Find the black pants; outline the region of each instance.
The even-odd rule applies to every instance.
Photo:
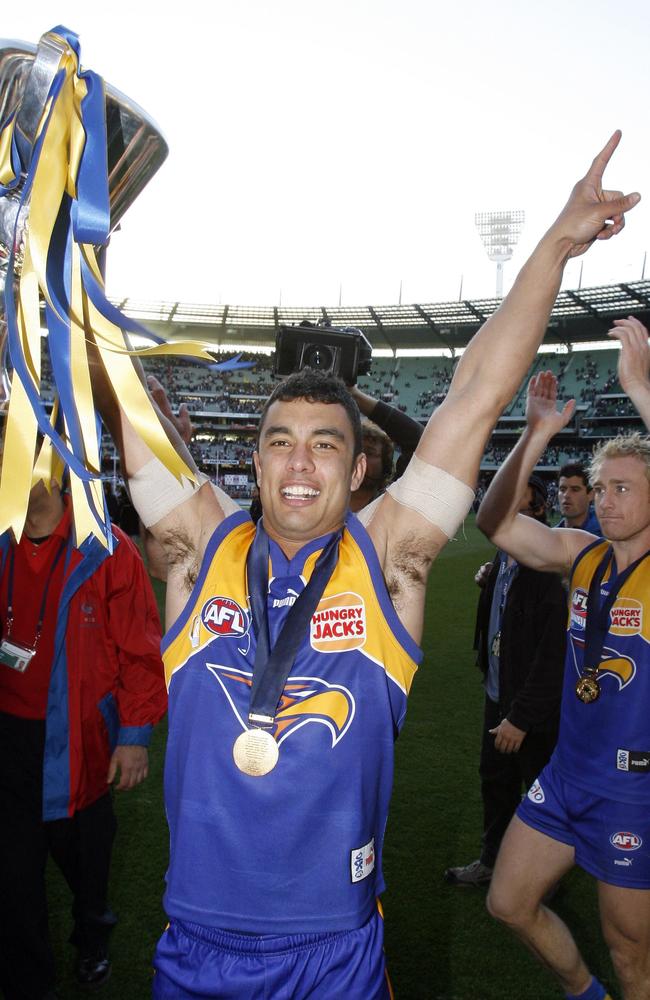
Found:
[[[549,732],[528,732],[518,752],[510,754],[501,753],[494,748],[495,737],[488,732],[503,720],[498,704],[486,696],[485,701],[483,733],[479,771],[481,782],[484,820],[480,861],[489,867],[493,867],[505,831],[521,799],[523,785],[527,791],[550,758],[557,739],[557,727],[553,727]]]
[[[107,895],[111,850],[116,828],[110,793],[70,818],[47,822],[42,821],[42,777],[45,723],[0,713],[0,981],[6,1000],[40,1000],[54,987],[55,969],[48,929],[45,871],[48,852],[61,870],[73,894],[74,929],[70,941],[82,952],[91,953],[105,946],[116,919],[108,908]]]

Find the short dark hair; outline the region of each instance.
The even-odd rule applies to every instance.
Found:
[[[571,463],[566,463],[559,469],[558,479],[564,477],[564,478],[577,477],[582,479],[587,491],[591,490],[588,474],[584,466],[581,462],[569,462]]]
[[[532,497],[531,498],[532,509],[534,512],[532,515],[533,519],[545,524],[547,523],[546,510],[548,495],[545,481],[539,476],[535,474],[531,474],[528,481],[528,486],[531,490]]]
[[[360,412],[356,403],[344,382],[336,376],[306,368],[290,375],[277,385],[267,400],[260,415],[256,445],[256,449],[259,450],[260,435],[269,409],[274,402],[279,401],[288,402],[300,399],[304,399],[311,403],[339,404],[344,408],[350,421],[353,437],[355,459],[363,450]]]
[[[545,507],[548,500],[548,494],[546,484],[542,478],[535,474],[531,474],[528,481],[528,485],[532,491],[532,501],[535,508]]]

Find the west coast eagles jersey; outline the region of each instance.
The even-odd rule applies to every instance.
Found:
[[[608,548],[608,542],[595,542],[579,556],[574,567],[570,585],[567,653],[561,713],[560,737],[553,759],[563,777],[578,786],[610,799],[635,803],[650,802],[650,561],[643,560],[623,585],[611,609],[609,630],[602,653],[599,673],[600,695],[596,701],[585,705],[575,694],[575,685],[583,669],[587,600],[591,581]],[[606,577],[601,587],[601,599],[606,598],[611,580]]]
[[[363,925],[374,912],[376,895],[382,891],[381,853],[393,776],[393,743],[404,718],[407,694],[422,654],[400,622],[388,596],[375,550],[361,523],[351,514],[342,537],[337,565],[313,616],[281,697],[273,732],[279,748],[279,762],[269,774],[257,778],[238,771],[231,752],[236,739],[247,726],[256,639],[251,624],[245,562],[256,529],[245,514],[235,513],[221,524],[210,541],[197,582],[182,615],[162,642],[169,693],[169,734],[165,772],[165,799],[172,844],[164,907],[171,918],[248,933],[283,934],[345,930]],[[288,612],[307,581],[327,537],[310,542],[290,561],[271,540],[268,601],[270,638],[273,646]]]

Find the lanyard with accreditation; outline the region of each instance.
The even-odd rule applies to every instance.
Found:
[[[233,755],[236,766],[245,774],[257,777],[267,774],[275,767],[279,758],[278,744],[271,733],[278,705],[288,677],[312,616],[320,600],[337,562],[341,531],[335,532],[320,553],[308,583],[290,608],[274,647],[270,648],[268,612],[268,583],[269,539],[260,523],[247,557],[247,574],[252,619],[257,641],[250,700],[248,720],[251,725],[238,736],[233,747]]]
[[[62,539],[51,566],[45,582],[34,639],[30,646],[11,639],[14,618],[13,611],[14,567],[15,556],[14,545],[10,547],[6,625],[6,633],[0,644],[0,663],[5,665],[21,673],[25,672],[36,651],[39,639],[42,632],[46,610],[49,588],[57,565],[66,546],[66,540]]]

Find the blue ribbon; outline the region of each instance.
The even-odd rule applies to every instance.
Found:
[[[72,208],[73,231],[76,242],[99,246],[107,243],[110,231],[110,209],[108,179],[108,155],[106,135],[104,83],[97,74],[87,71],[80,76],[86,82],[87,92],[81,103],[82,121],[86,137],[77,177],[77,195]]]
[[[34,386],[32,376],[26,363],[18,329],[15,301],[12,284],[8,279],[4,288],[4,307],[7,325],[7,338],[10,362],[22,383],[33,410],[39,431],[49,438],[62,459],[83,480],[88,481],[94,477],[68,448],[59,434],[53,429],[39,393]],[[48,95],[52,100],[47,120],[34,146],[29,167],[21,195],[8,262],[8,275],[13,275],[15,270],[15,256],[14,249],[17,239],[17,230],[20,211],[28,200],[55,102],[60,92],[65,75],[60,71],[54,79]],[[64,322],[65,310],[59,318]],[[48,292],[51,284],[48,280]],[[65,413],[67,421],[69,415]]]
[[[159,345],[166,342],[136,320],[126,316],[107,300],[104,289],[89,266],[84,245],[105,246],[110,234],[110,207],[104,85],[97,73],[77,71],[86,84],[86,94],[81,102],[81,116],[85,137],[76,180],[76,198],[64,194],[47,252],[45,309],[48,332],[48,346],[56,390],[60,399],[59,417],[53,427],[34,383],[24,352],[17,321],[16,303],[11,280],[5,282],[4,305],[8,331],[7,343],[10,363],[24,387],[40,432],[49,439],[66,466],[82,481],[89,509],[111,548],[112,538],[97,508],[89,485],[97,476],[86,468],[82,432],[74,392],[71,367],[70,316],[73,240],[80,245],[81,277],[84,290],[99,313],[120,330],[142,336]],[[51,102],[48,116],[32,149],[29,140],[14,129],[11,144],[11,163],[15,179],[0,187],[0,197],[20,189],[19,209],[9,250],[8,275],[14,275],[18,220],[29,199],[52,114],[65,79],[65,71],[61,68],[54,77],[47,98]],[[254,362],[241,361],[241,353],[225,362],[197,362],[215,371],[246,369],[254,366]],[[66,40],[80,61],[79,36],[60,24],[50,31]],[[16,115],[16,110],[0,125],[0,131],[10,127]],[[70,446],[63,440],[64,425],[70,442]],[[102,504],[106,524],[108,520],[105,500]],[[98,417],[98,439],[101,440],[101,423]]]

